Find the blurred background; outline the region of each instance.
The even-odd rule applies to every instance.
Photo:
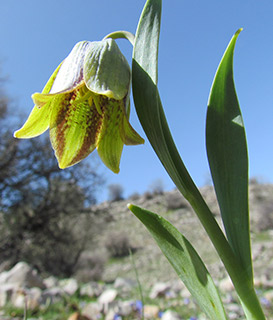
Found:
[[[217,281],[227,283],[226,274],[200,223],[186,201],[174,187],[149,144],[139,123],[132,102],[131,123],[146,141],[144,145],[124,148],[118,176],[103,166],[95,151],[82,162],[65,170],[59,169],[50,144],[47,131],[40,137],[28,140],[15,140],[12,133],[22,126],[33,106],[31,94],[41,91],[51,74],[79,40],[98,41],[109,33],[118,30],[127,30],[135,34],[139,17],[145,0],[99,0],[48,0],[0,1],[0,255],[0,273],[11,268],[19,261],[26,261],[44,277],[51,276],[58,278],[74,277],[80,282],[102,281],[106,284],[112,284],[120,277],[137,278],[129,252],[133,252],[142,287],[148,291],[155,282],[172,280],[177,284],[176,276],[163,256],[139,221],[127,210],[126,203],[130,201],[163,215],[177,226],[196,248]],[[272,281],[273,176],[272,166],[273,150],[273,33],[272,22],[273,0],[223,1],[197,1],[170,0],[163,1],[162,24],[159,53],[159,90],[171,131],[185,164],[219,223],[220,215],[210,177],[205,148],[205,128],[207,101],[216,69],[233,34],[240,28],[244,28],[237,41],[234,59],[234,78],[247,133],[250,165],[250,206],[255,280],[268,311],[273,314]],[[182,315],[187,310],[193,310],[183,318],[197,314],[195,304],[184,289],[173,297],[173,306],[167,296],[162,307],[162,301],[147,300],[164,308],[172,306]],[[128,41],[116,40],[131,65],[132,47]],[[70,312],[83,306],[82,297],[71,304]],[[127,298],[140,299],[134,285]],[[224,288],[225,301],[235,307],[228,291]],[[62,306],[67,313],[67,295]],[[60,319],[58,309],[55,316],[49,319]],[[240,308],[234,319],[239,319]],[[186,299],[191,304],[186,307]],[[266,296],[266,290],[272,294]]]
[[[168,121],[177,146],[188,169],[199,187],[210,182],[210,178],[205,149],[205,126],[206,108],[210,87],[217,67],[229,41],[238,28],[245,28],[240,35],[235,49],[234,70],[236,87],[245,123],[248,141],[250,164],[250,175],[271,183],[273,179],[272,166],[272,149],[273,132],[272,127],[273,79],[273,35],[272,20],[273,4],[270,0],[259,2],[253,0],[221,2],[214,0],[204,2],[194,1],[169,0],[163,2],[162,25],[159,56],[159,88]],[[13,117],[14,122],[9,121],[5,124],[12,131],[21,126],[32,108],[31,94],[40,91],[58,64],[69,54],[75,43],[81,40],[99,40],[112,31],[124,29],[135,33],[139,17],[145,1],[130,1],[126,0],[109,1],[79,0],[76,6],[73,0],[50,0],[46,2],[33,0],[21,1],[11,0],[0,2],[0,36],[1,42],[0,61],[2,84],[9,99],[9,116]],[[120,173],[116,176],[101,164],[98,169],[107,184],[120,184],[124,189],[124,197],[136,192],[142,193],[149,189],[150,185],[159,180],[166,191],[172,189],[173,185],[155,155],[147,140],[144,146],[125,147],[122,156]],[[126,40],[118,40],[118,44],[131,64],[132,46]],[[131,122],[134,128],[145,138],[132,106]],[[108,196],[108,189],[104,187],[97,196],[98,201],[105,201]],[[95,152],[84,161],[92,164],[97,161]]]

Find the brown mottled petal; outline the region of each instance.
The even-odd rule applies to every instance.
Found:
[[[54,106],[50,121],[50,136],[52,145],[59,163],[59,168],[65,168],[73,165],[85,158],[95,149],[95,144],[96,136],[101,124],[101,117],[98,113],[94,105],[89,105],[88,100],[84,100],[79,97],[77,99],[77,92],[74,92],[61,94],[54,97]]]

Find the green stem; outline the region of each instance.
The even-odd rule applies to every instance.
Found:
[[[166,144],[167,152],[162,152],[162,142],[160,145],[151,140],[150,141],[157,155],[171,178],[181,193],[188,201],[194,210],[207,233],[227,270],[233,283],[237,293],[242,303],[247,319],[256,320],[266,320],[253,286],[253,280],[249,278],[247,273],[239,262],[234,253],[222,230],[221,229],[192,179],[183,162],[180,156],[173,140],[162,108],[159,108],[159,119]],[[161,106],[160,98],[158,101]],[[147,136],[149,137],[149,132]]]
[[[173,140],[164,112],[160,99],[157,86],[158,72],[158,48],[160,29],[162,0],[147,0],[142,12],[137,29],[135,43],[133,52],[132,71],[132,84],[134,101],[137,114],[145,133],[158,157],[175,184],[180,191],[192,206],[216,249],[228,272],[244,308],[247,318],[253,320],[265,320],[265,318],[254,289],[253,284],[253,280],[244,269],[240,262],[236,257],[231,247],[224,234],[204,200],[188,172],[181,158]]]
[[[132,251],[131,250],[130,248],[129,250],[130,256],[132,263],[136,278],[138,286],[138,288],[139,292],[142,305],[141,314],[141,320],[144,320],[144,298],[141,284],[139,278],[137,269],[135,263]]]
[[[171,178],[179,190],[192,206],[217,251],[228,272],[243,306],[248,320],[265,320],[265,318],[254,289],[253,285],[253,281],[238,260],[225,236],[189,174],[180,156],[173,139],[165,116],[156,85],[137,60],[133,59],[132,70],[133,68],[133,88],[134,100],[138,117],[145,132],[154,150]]]
[[[225,266],[226,269],[229,274],[238,295],[242,303],[247,319],[256,320],[263,320],[265,317],[254,289],[252,279],[250,280],[246,272],[239,263],[227,240],[203,198],[198,190],[192,199],[188,199],[205,229]]]
[[[131,32],[120,30],[122,31],[116,31],[109,34],[104,37],[103,40],[108,39],[106,38],[119,39],[126,39],[134,46],[135,37]]]

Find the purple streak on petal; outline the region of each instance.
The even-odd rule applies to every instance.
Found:
[[[50,94],[63,92],[72,90],[74,88],[83,81],[83,70],[84,58],[90,47],[91,42],[87,41],[83,41],[76,44],[70,53],[67,57],[63,62],[58,73],[50,91]]]

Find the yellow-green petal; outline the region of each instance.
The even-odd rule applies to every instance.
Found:
[[[52,102],[53,106],[50,122],[50,137],[52,145],[60,167],[62,169],[73,165],[87,157],[95,148],[96,136],[101,123],[101,117],[98,113],[92,99],[83,100],[82,98],[85,94],[85,92],[81,92],[83,88],[79,88],[72,92],[56,95]]]
[[[101,159],[107,167],[115,173],[119,173],[119,165],[124,143],[121,138],[120,131],[120,127],[122,123],[122,119],[123,113],[118,101],[114,100],[109,100],[105,107],[103,119],[102,124],[97,140],[96,148]]]
[[[55,70],[46,84],[42,91],[43,94],[45,94],[49,93],[52,87],[58,73],[61,66],[63,62],[55,69]]]
[[[32,138],[40,135],[48,129],[51,111],[51,104],[49,98],[45,98],[42,103],[39,104],[39,108],[35,105],[30,114],[27,120],[23,126],[18,130],[14,132],[14,137],[19,138]],[[50,91],[51,88],[59,70],[61,63],[51,76],[43,90],[43,94],[34,94],[33,96],[34,104],[36,99],[37,95],[42,96]]]
[[[120,130],[121,137],[125,145],[135,145],[144,144],[145,141],[144,140],[133,128],[129,122],[125,114],[123,117],[122,127],[121,125]]]
[[[41,108],[43,107],[52,99],[53,95],[49,94],[39,93],[35,93],[32,95],[32,99],[36,107]]]
[[[49,122],[51,111],[50,101],[47,106],[46,104],[42,109],[41,107],[41,109],[35,106],[34,107],[31,112],[27,120],[21,129],[20,129],[16,131],[15,130],[14,137],[19,138],[32,138],[40,135],[47,130],[49,126]]]

